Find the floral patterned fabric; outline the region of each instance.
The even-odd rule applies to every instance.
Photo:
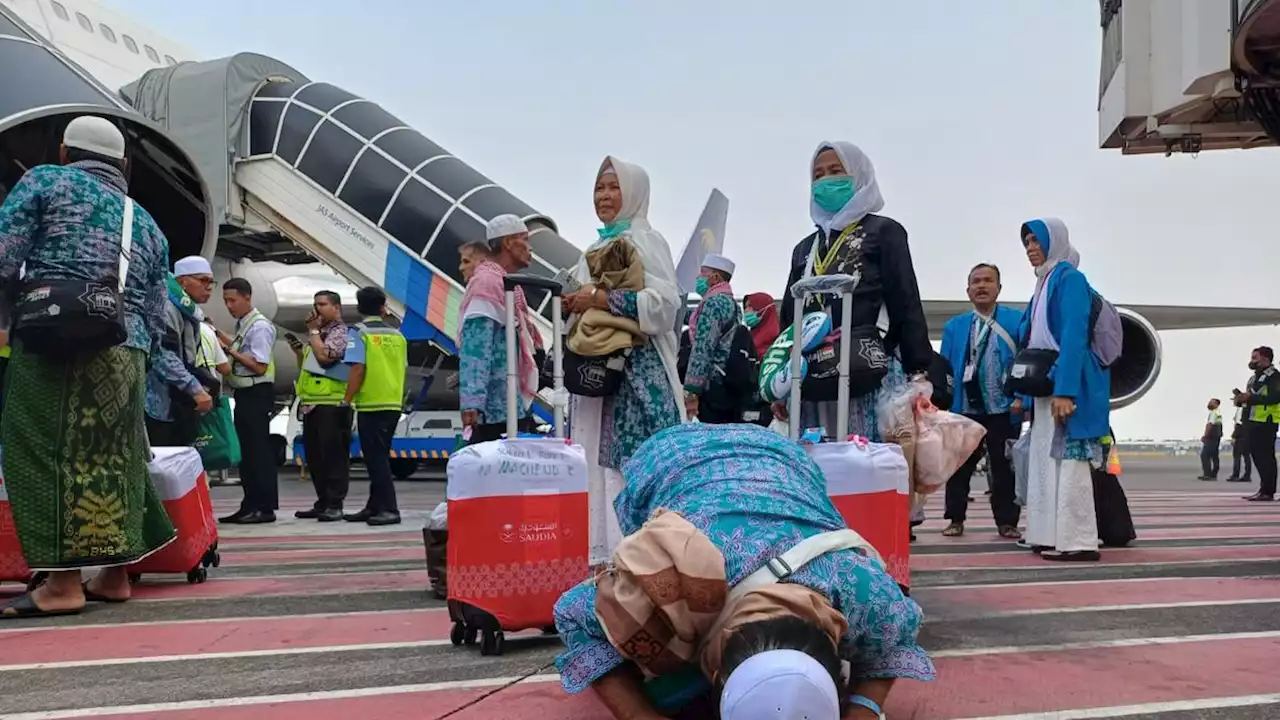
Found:
[[[691,347],[688,364],[683,381],[686,390],[701,393],[709,389],[713,378],[718,370],[722,372],[726,367],[732,347],[735,329],[739,321],[739,307],[730,294],[717,294],[703,300],[695,322],[697,327],[690,327],[689,331],[692,335]]]
[[[479,410],[482,424],[504,423],[507,419],[507,352],[504,326],[491,318],[477,315],[465,320],[461,333],[460,366],[459,377],[460,409],[465,410]],[[519,417],[524,417],[528,414],[524,402],[518,393],[517,402],[521,405]]]
[[[643,443],[659,431],[680,423],[679,410],[659,352],[650,339],[644,345],[634,348],[628,358],[622,387],[616,395],[603,399],[599,463],[601,467],[617,470],[621,469],[627,459],[634,455]],[[610,311],[617,316],[639,319],[635,291],[619,290],[609,292]]]
[[[730,583],[736,583],[806,537],[846,526],[828,498],[824,478],[800,446],[755,425],[707,425],[690,423],[663,430],[646,442],[624,468],[627,485],[614,504],[623,534],[635,532],[658,507],[679,512],[722,550]],[[849,630],[843,640],[840,653],[857,667],[862,677],[931,680],[935,677],[934,665],[916,639],[923,613],[879,564],[852,549],[820,556],[792,575],[790,580],[822,593],[848,618]],[[595,587],[588,581],[566,592],[555,606],[555,620],[567,648],[556,660],[565,691],[576,694],[625,661],[607,639],[595,615]]]
[[[897,355],[890,356],[890,363],[888,373],[882,381],[881,389],[862,396],[849,398],[849,433],[868,438],[873,442],[882,442],[876,411],[876,403],[885,394],[908,382],[908,378]],[[825,435],[834,435],[837,427],[837,413],[838,403],[834,401],[805,401],[801,400],[801,433],[805,428],[820,427],[825,428]]]

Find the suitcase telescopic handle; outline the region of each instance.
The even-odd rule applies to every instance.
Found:
[[[850,342],[853,292],[860,280],[860,275],[834,274],[806,278],[796,281],[791,288],[794,305],[792,330],[791,385],[789,400],[789,432],[792,440],[798,440],[800,435],[801,363],[803,335],[804,300],[811,295],[838,295],[843,297],[837,404],[837,419],[836,440],[841,443],[847,438],[849,423],[849,390]]]
[[[563,336],[562,302],[563,286],[559,281],[529,274],[509,274],[504,276],[505,314],[505,337],[507,352],[507,437],[514,440],[518,434],[518,415],[519,387],[517,340],[514,292],[517,287],[545,290],[550,294],[552,303],[552,332],[550,352],[553,364],[553,391],[556,395],[553,405],[554,434],[558,438],[565,438],[565,425],[564,408],[561,404],[559,395],[563,392],[564,383],[562,350]]]
[[[509,274],[504,277],[504,290],[509,292],[518,287],[548,291],[553,296],[561,296],[563,292],[563,287],[561,283],[553,279],[527,274]]]

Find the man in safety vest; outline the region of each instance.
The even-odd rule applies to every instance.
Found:
[[[355,407],[361,451],[370,480],[370,494],[364,510],[344,516],[348,522],[363,522],[376,526],[397,524],[401,522],[389,460],[391,443],[403,409],[407,363],[407,342],[403,335],[383,320],[387,314],[385,293],[379,287],[362,287],[356,294],[358,311],[364,319],[351,330],[343,362],[350,366],[344,403]]]
[[[318,497],[312,509],[296,511],[296,518],[331,522],[343,519],[343,506],[349,485],[349,454],[352,431],[352,410],[345,403],[349,366],[342,362],[348,346],[348,330],[341,318],[341,297],[333,291],[321,291],[314,296],[314,310],[308,319],[309,341],[299,349],[299,376],[295,387],[303,423],[303,438],[307,467]]]
[[[234,336],[219,330],[219,340],[231,361],[232,371],[226,380],[234,391],[234,421],[241,449],[240,477],[244,495],[241,507],[235,514],[219,519],[222,523],[241,524],[257,524],[274,522],[278,501],[277,467],[270,441],[270,420],[274,411],[274,389],[275,369],[273,355],[276,334],[275,325],[253,306],[251,284],[242,278],[233,278],[223,283],[223,299],[228,312],[237,320]]]
[[[1258,492],[1244,499],[1251,501],[1269,502],[1274,500],[1277,484],[1277,463],[1275,445],[1280,417],[1280,374],[1274,366],[1274,353],[1271,347],[1263,346],[1253,350],[1249,367],[1255,372],[1244,392],[1236,395],[1236,401],[1246,409],[1246,431],[1249,437],[1249,446],[1254,465],[1260,477],[1260,488]]]

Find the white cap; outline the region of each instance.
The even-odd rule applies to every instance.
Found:
[[[528,232],[526,224],[517,216],[513,214],[504,214],[495,217],[486,223],[486,240],[491,241],[510,236]]]
[[[197,275],[212,275],[212,269],[209,261],[203,257],[199,256],[187,256],[177,261],[174,266],[174,273],[175,277],[179,277]]]
[[[839,720],[840,714],[836,685],[827,670],[811,656],[795,650],[773,650],[757,654],[749,658],[731,673],[725,684],[721,699],[721,720]]]
[[[64,130],[63,143],[67,148],[75,148],[118,160],[123,159],[125,155],[125,140],[120,130],[112,122],[100,117],[92,116],[80,116],[71,121]]]
[[[708,253],[701,264],[702,267],[721,271],[729,275],[734,273],[736,266],[733,261],[722,255],[714,253]]]

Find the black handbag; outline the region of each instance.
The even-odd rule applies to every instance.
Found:
[[[619,391],[624,377],[626,363],[631,351],[627,349],[619,351],[607,356],[591,357],[583,356],[565,349],[563,359],[564,387],[570,394],[586,397],[605,397],[614,395]]]
[[[1035,398],[1051,397],[1054,392],[1054,381],[1051,372],[1058,358],[1058,352],[1050,349],[1023,348],[1015,356],[1004,381],[1004,392],[1010,396],[1023,395]]]
[[[121,344],[126,340],[124,291],[129,270],[134,212],[133,200],[126,197],[121,238],[119,267],[116,276],[97,280],[44,279],[35,278],[24,281],[15,303],[13,336],[22,342],[24,351],[57,360],[69,360],[79,356],[90,355]]]
[[[851,398],[861,397],[878,389],[889,370],[890,359],[885,351],[883,339],[878,328],[874,326],[852,328],[847,341],[852,343],[849,356],[849,382]],[[840,343],[845,342],[845,338],[839,337],[834,340],[828,340],[806,355],[807,373],[802,384],[802,394],[807,400],[820,401],[833,401],[838,400]]]

